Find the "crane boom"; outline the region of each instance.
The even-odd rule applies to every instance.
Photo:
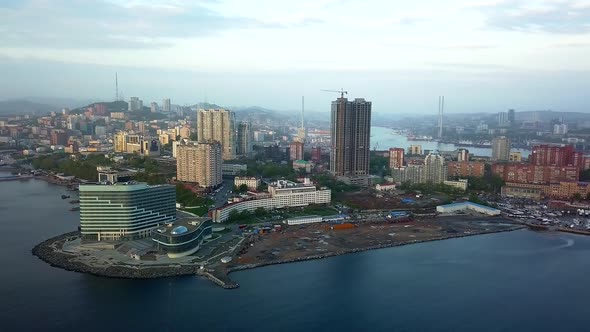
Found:
[[[333,92],[340,93],[342,99],[343,98],[344,98],[345,93],[347,96],[348,92],[344,90],[343,89],[342,87],[340,90],[321,90],[319,91],[329,92]]]

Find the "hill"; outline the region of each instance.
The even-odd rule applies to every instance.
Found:
[[[33,102],[28,100],[18,99],[10,100],[0,101],[0,114],[5,115],[16,115],[29,113],[38,114],[45,114],[54,111],[58,111],[61,109],[57,106],[40,103]]]
[[[224,109],[226,108],[215,104],[213,104],[204,102],[200,102],[191,106],[190,105],[191,109]]]

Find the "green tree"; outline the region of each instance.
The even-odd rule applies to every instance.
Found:
[[[267,213],[267,212],[264,208],[260,207],[259,207],[255,209],[254,214],[257,217],[261,217],[266,215]]]
[[[238,191],[241,193],[246,193],[248,190],[248,186],[246,184],[242,184],[238,187]]]
[[[384,172],[386,172],[389,168],[389,160],[388,158],[381,155],[379,155],[375,152],[371,152],[370,159],[370,174],[372,174],[382,176]]]
[[[228,221],[233,222],[234,222],[240,219],[240,213],[236,210],[231,210],[228,217]]]

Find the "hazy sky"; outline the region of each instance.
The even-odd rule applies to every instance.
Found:
[[[486,1],[450,0],[377,1],[367,0],[263,0],[259,1],[231,0],[178,1],[37,0],[26,1],[0,0],[0,99],[31,96],[115,99],[114,75],[119,72],[119,85],[125,97],[138,96],[147,103],[170,97],[173,103],[184,104],[206,100],[225,106],[255,105],[284,110],[299,109],[301,96],[305,94],[307,110],[326,111],[336,95],[318,90],[343,88],[350,92],[349,97],[364,97],[374,102],[375,111],[398,113],[437,113],[438,95],[445,95],[447,112],[553,109],[567,111],[590,111],[587,94],[590,86],[590,0],[490,0]]]

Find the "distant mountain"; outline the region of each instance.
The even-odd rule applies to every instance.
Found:
[[[191,106],[190,107],[194,109],[224,109],[226,108],[215,104],[213,104],[204,102],[200,102]]]
[[[547,122],[556,119],[562,119],[566,123],[574,123],[582,121],[590,121],[590,113],[574,112],[560,112],[548,110],[543,111],[525,111],[521,112],[517,111],[515,112],[516,120],[521,121],[538,121]]]
[[[0,101],[0,114],[5,115],[16,115],[29,113],[39,114],[43,114],[51,112],[60,110],[58,106],[34,102],[27,100],[16,99],[14,100],[10,100]]]
[[[590,113],[574,112],[563,112],[547,110],[533,111],[520,111],[516,110],[515,115],[516,121],[532,121],[549,122],[556,119],[562,119],[566,123],[574,123],[582,121],[590,121]],[[475,120],[475,119],[487,121],[496,121],[499,113],[489,113],[475,112],[473,113],[445,113],[444,116],[445,121],[451,121],[458,120],[462,121],[468,119]],[[437,114],[395,115],[382,114],[382,117],[379,117],[379,123],[389,117],[394,122],[404,118],[409,119],[421,118],[427,121],[431,121],[437,119]],[[374,112],[372,121],[375,122],[378,118]]]
[[[125,101],[112,101],[110,102],[93,102],[84,106],[76,108],[75,108],[71,111],[74,113],[79,113],[83,112],[88,108],[94,105],[95,104],[102,104],[106,105],[108,112],[127,112],[128,110],[128,103]],[[144,109],[147,109],[149,112],[149,108],[144,106]]]
[[[239,107],[229,108],[235,111],[237,121],[238,120],[246,120],[254,122],[283,121],[293,120],[293,113],[289,113],[268,109],[262,107],[256,106],[250,106],[248,107]]]
[[[25,97],[21,99],[37,103],[50,105],[60,108],[58,109],[67,108],[74,109],[86,105],[94,103],[97,100],[91,99],[79,99],[67,98],[45,97],[37,97],[31,96],[33,97]]]

